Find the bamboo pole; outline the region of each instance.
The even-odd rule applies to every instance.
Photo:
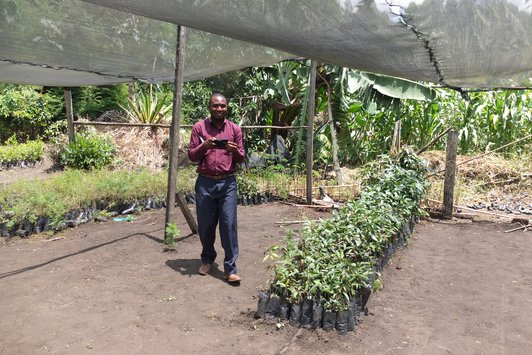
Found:
[[[183,79],[185,48],[186,32],[186,28],[179,25],[177,28],[177,37],[175,67],[174,88],[173,102],[172,119],[170,130],[169,160],[168,182],[167,191],[167,202],[165,220],[165,240],[169,240],[173,236],[166,232],[166,228],[170,225],[175,218],[176,189],[178,162],[178,152],[180,137],[179,135],[180,127],[182,96]],[[181,210],[185,216],[190,228],[193,233],[197,233],[197,225],[187,205],[182,203],[182,199],[178,198],[177,201]]]
[[[312,204],[312,200],[313,162],[313,139],[314,137],[313,132],[315,108],[315,96],[316,70],[317,64],[316,60],[311,60],[311,65],[309,82],[308,113],[307,131],[306,172],[306,197],[308,205]]]
[[[66,114],[67,124],[67,131],[69,142],[69,143],[73,143],[75,140],[74,122],[73,117],[73,112],[72,97],[71,88],[64,88],[64,94]]]

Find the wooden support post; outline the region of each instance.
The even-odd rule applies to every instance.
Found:
[[[454,194],[455,179],[456,173],[457,144],[458,140],[458,132],[452,129],[448,133],[448,137],[446,151],[446,160],[445,175],[444,186],[443,209],[443,217],[447,219],[451,219],[453,214]]]
[[[311,64],[309,84],[308,111],[307,133],[306,170],[306,197],[308,205],[312,204],[312,197],[313,175],[313,140],[314,136],[313,132],[315,108],[315,101],[316,71],[317,63],[315,60],[311,60]]]
[[[73,143],[75,140],[75,134],[74,127],[72,97],[71,88],[64,88],[64,95],[66,112],[67,126],[67,133],[68,135],[69,143]]]
[[[165,221],[165,239],[172,237],[166,233],[166,229],[172,222],[175,217],[176,189],[178,162],[179,137],[181,113],[182,95],[183,78],[186,30],[184,26],[177,26],[177,41],[176,50],[175,69],[174,88],[173,103],[172,120],[170,128],[169,163],[167,195],[167,203]],[[189,219],[192,215],[187,206],[181,199],[177,199],[179,205],[186,218],[193,233],[197,233],[197,223],[191,223]]]

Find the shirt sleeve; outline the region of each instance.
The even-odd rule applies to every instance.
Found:
[[[245,153],[243,145],[242,131],[240,127],[237,125],[235,125],[235,141],[237,145],[237,152],[233,154],[233,158],[236,163],[240,163],[244,162],[245,158]]]
[[[192,129],[188,151],[188,156],[190,160],[194,162],[198,162],[204,157],[206,150],[201,143],[203,143],[202,139],[204,139],[201,134],[201,121],[200,123],[195,124]]]

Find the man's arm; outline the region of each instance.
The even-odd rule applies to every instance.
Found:
[[[204,144],[204,139],[201,135],[201,127],[199,123],[194,125],[192,129],[188,151],[188,156],[191,161],[195,162],[199,162],[204,156],[207,149]]]
[[[233,156],[233,158],[236,163],[240,163],[244,162],[245,158],[245,153],[243,145],[242,131],[240,127],[237,125],[235,125],[235,138],[236,148],[233,152],[232,150]]]

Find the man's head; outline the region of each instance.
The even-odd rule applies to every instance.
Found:
[[[227,114],[227,100],[223,94],[216,93],[211,96],[209,103],[209,108],[210,114],[212,119],[216,121],[223,121]]]

